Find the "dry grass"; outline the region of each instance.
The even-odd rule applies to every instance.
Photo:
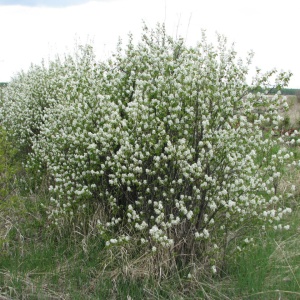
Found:
[[[300,127],[300,102],[298,101],[297,100],[296,96],[288,96],[287,100],[289,105],[289,110],[283,114],[284,118],[285,116],[289,117],[290,123],[290,127],[292,128],[296,128],[296,129]]]
[[[4,279],[4,285],[0,289],[0,300],[5,299],[9,300],[16,299],[29,300],[34,299],[57,300],[67,300],[71,299],[62,294],[60,294],[49,287],[46,282],[42,284],[33,279],[37,276],[33,271],[25,274],[14,274],[9,270],[1,270],[0,274]],[[21,290],[15,286],[22,286]],[[48,275],[46,274],[38,274],[41,275]]]

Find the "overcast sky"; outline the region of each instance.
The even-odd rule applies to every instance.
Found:
[[[165,22],[168,33],[173,36],[182,36],[188,44],[193,44],[201,37],[201,29],[206,29],[210,40],[213,40],[216,31],[226,36],[230,42],[234,42],[239,55],[243,58],[249,50],[254,50],[255,54],[253,66],[257,66],[266,71],[275,67],[279,70],[290,70],[294,75],[290,83],[291,88],[300,88],[300,45],[299,38],[300,16],[300,0],[147,0],[99,0],[95,1],[83,0],[0,0],[0,81],[9,81],[12,76],[22,69],[28,69],[31,62],[40,63],[43,58],[47,60],[57,53],[73,52],[76,43],[92,42],[99,58],[106,58],[115,48],[119,36],[126,38],[128,32],[132,32],[138,40],[141,29],[143,19],[150,28],[158,22]]]

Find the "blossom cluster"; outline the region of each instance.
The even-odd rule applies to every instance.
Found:
[[[279,92],[271,97],[267,93],[270,78],[277,73],[275,84],[278,89],[287,84],[290,74],[273,71],[263,74],[259,71],[251,84],[247,84],[248,71],[252,56],[251,52],[245,63],[238,57],[233,47],[228,47],[226,38],[218,35],[218,46],[208,43],[204,33],[200,42],[194,47],[187,47],[181,39],[173,39],[166,34],[164,26],[158,26],[154,31],[145,28],[140,42],[135,44],[131,36],[126,47],[120,43],[113,57],[103,62],[97,61],[91,46],[83,47],[75,57],[70,56],[50,62],[49,67],[35,65],[26,73],[21,73],[13,79],[6,91],[5,102],[0,111],[0,120],[20,148],[29,152],[27,165],[38,177],[47,175],[51,202],[47,210],[50,220],[57,224],[91,205],[99,204],[105,212],[99,222],[103,233],[109,233],[106,245],[117,245],[133,236],[152,249],[167,247],[177,253],[202,255],[208,244],[215,249],[222,248],[224,235],[234,232],[246,224],[259,224],[281,229],[281,220],[290,209],[282,205],[283,195],[279,194],[278,185],[284,166],[291,161],[292,157],[289,147],[277,147],[285,141],[266,133],[264,124],[271,124],[270,129],[278,127],[281,119],[278,111],[287,104]]]

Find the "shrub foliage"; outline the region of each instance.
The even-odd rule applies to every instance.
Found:
[[[51,202],[46,208],[50,221],[59,226],[64,226],[66,220],[75,222],[77,214],[85,214],[90,218],[91,210],[101,206],[102,213],[98,220],[99,232],[105,239],[108,247],[134,243],[154,253],[167,249],[168,254],[182,263],[187,263],[196,257],[202,260],[209,258],[214,272],[220,262],[218,258],[232,240],[238,250],[247,242],[247,230],[254,226],[282,228],[281,220],[291,209],[283,205],[283,195],[277,191],[282,170],[292,156],[288,147],[277,147],[278,139],[272,136],[272,128],[277,128],[280,121],[279,110],[287,105],[280,93],[270,96],[266,92],[270,85],[271,78],[276,77],[272,88],[279,90],[286,85],[290,77],[290,73],[279,73],[275,70],[262,74],[259,70],[251,85],[247,84],[248,69],[251,63],[252,53],[243,61],[238,58],[233,46],[229,46],[225,38],[219,35],[217,46],[207,42],[204,31],[200,42],[194,47],[187,47],[182,39],[175,40],[166,34],[164,26],[158,25],[156,29],[150,30],[145,27],[140,43],[134,43],[131,35],[125,48],[120,41],[114,56],[106,61],[97,62],[91,46],[81,47],[75,57],[70,56],[50,62],[48,66],[32,66],[28,72],[23,72],[15,77],[6,89],[0,113],[1,123],[6,129],[17,148],[28,153],[27,166],[36,177],[36,183],[41,178],[47,178]],[[279,137],[281,144],[285,140]]]

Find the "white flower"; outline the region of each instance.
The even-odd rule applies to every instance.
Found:
[[[208,239],[210,235],[208,230],[206,229],[203,230],[203,235],[205,239]]]
[[[214,264],[211,268],[213,274],[216,274],[217,273],[217,269],[215,265]]]

